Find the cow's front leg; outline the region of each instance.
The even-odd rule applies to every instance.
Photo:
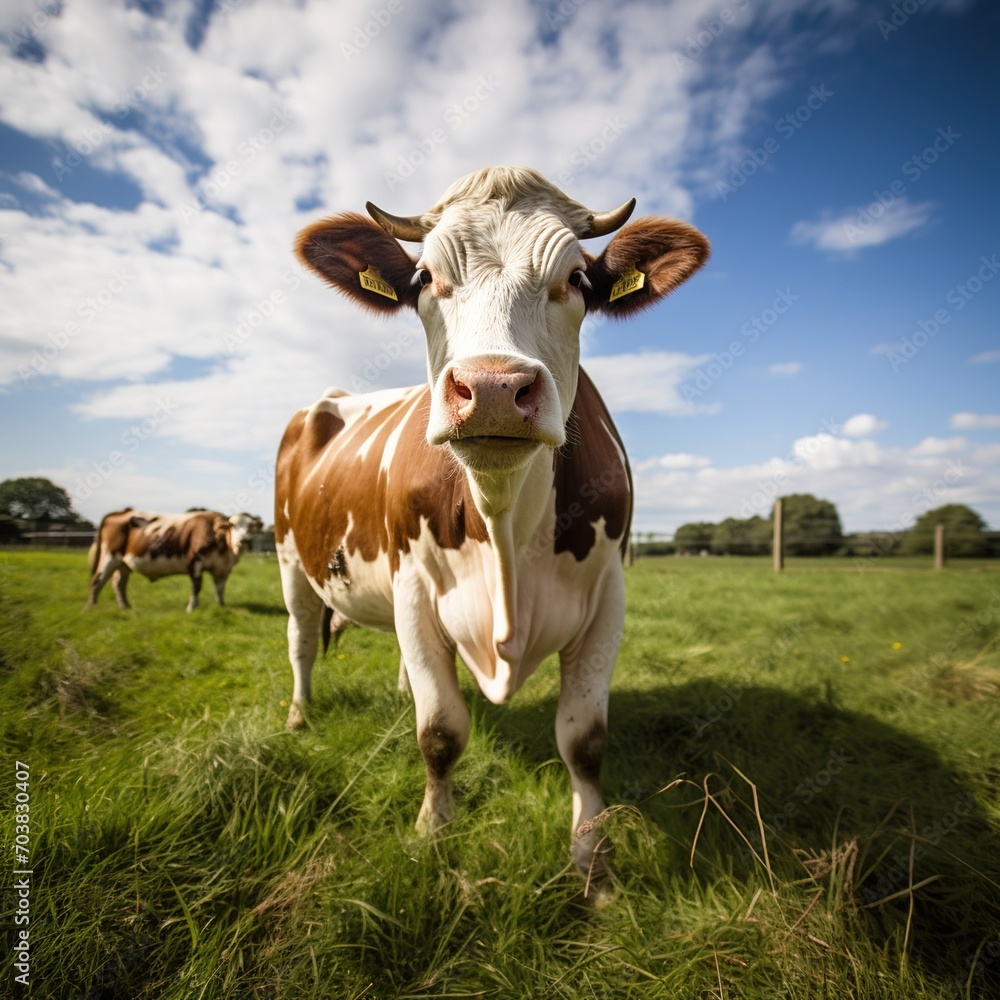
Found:
[[[606,743],[609,687],[623,628],[625,603],[623,574],[615,565],[598,602],[599,612],[580,642],[561,652],[561,689],[556,718],[556,732],[558,748],[570,774],[573,801],[572,820],[572,851],[576,866],[583,871],[600,871],[603,867],[601,857],[594,854],[602,836],[591,822],[604,808],[600,787],[600,770]]]
[[[404,657],[401,653],[400,657],[397,687],[398,691],[403,694],[410,694],[411,690]]]
[[[455,647],[443,632],[428,590],[432,585],[413,575],[408,580],[403,572],[399,572],[394,590],[396,630],[405,674],[408,678],[414,701],[418,743],[427,768],[425,796],[416,822],[418,832],[427,835],[449,822],[453,815],[451,771],[467,745],[470,728],[470,715],[459,688],[455,664]]]
[[[229,574],[221,571],[212,574],[217,600],[220,606],[224,606],[224,593]]]

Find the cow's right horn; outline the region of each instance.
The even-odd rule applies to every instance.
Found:
[[[406,217],[400,217],[392,215],[380,209],[371,202],[366,202],[366,209],[377,224],[386,232],[395,238],[410,242],[422,242],[424,237],[433,226],[425,222],[422,216]]]

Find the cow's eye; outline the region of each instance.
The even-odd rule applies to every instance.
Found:
[[[579,268],[571,273],[567,282],[574,287],[579,288],[592,289],[591,284],[584,271]]]
[[[425,268],[421,268],[416,270],[411,282],[414,286],[423,287],[431,283],[432,277],[429,271]]]

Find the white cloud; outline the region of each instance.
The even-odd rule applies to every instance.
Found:
[[[952,429],[1000,429],[1000,414],[982,415],[965,412],[954,414],[951,418],[950,425]]]
[[[771,364],[768,370],[770,374],[778,376],[793,376],[799,374],[803,368],[802,362],[794,361],[793,362],[779,363]]]
[[[930,222],[934,202],[910,203],[905,195],[894,200],[886,207],[878,203],[849,209],[836,216],[827,211],[819,221],[800,220],[793,225],[789,237],[793,244],[813,246],[817,249],[849,254],[866,247],[881,245],[922,228]]]
[[[15,175],[1,175],[9,178],[15,185],[32,194],[47,199],[59,199],[59,193],[34,173],[27,171],[22,171]]]
[[[224,475],[241,472],[240,467],[229,462],[210,459],[188,458],[183,460],[184,467],[192,472],[208,474],[220,474]]]
[[[888,423],[878,419],[871,414],[863,413],[851,417],[843,424],[842,433],[850,437],[867,437],[879,432],[887,427]]]
[[[967,440],[960,436],[948,439],[944,439],[931,436],[924,439],[911,449],[911,454],[918,457],[944,455],[949,453],[963,451],[967,444]]]
[[[995,350],[980,353],[969,359],[969,363],[974,364],[986,364],[1000,361],[1000,351]]]
[[[996,466],[997,454],[983,454],[970,448],[965,438],[928,439],[913,447],[884,448],[871,440],[850,439],[823,432],[795,439],[784,456],[753,463],[728,467],[674,468],[660,466],[656,458],[634,463],[637,500],[636,529],[670,533],[688,521],[719,521],[727,517],[768,516],[777,496],[807,492],[835,503],[846,531],[879,530],[898,531],[910,526],[923,512],[948,503],[963,503],[980,510],[992,501],[1000,487],[1000,474]]]
[[[971,460],[981,466],[995,465],[1000,463],[1000,442],[975,446],[970,453]]]
[[[879,452],[874,442],[866,441],[852,442],[827,433],[821,433],[797,439],[793,444],[791,451],[792,458],[805,466],[818,470],[827,470],[846,467],[871,467],[877,465]]]
[[[693,356],[676,352],[644,351],[636,353],[584,358],[583,365],[600,387],[601,394],[610,409],[621,412],[628,411],[650,412],[673,415],[685,415],[717,412],[719,404],[697,404],[681,397],[680,387],[688,375],[710,359],[710,355]]]
[[[700,456],[683,453],[670,453],[635,464],[636,471],[643,472],[655,469],[683,469],[706,468],[712,464],[711,459],[705,456]]]

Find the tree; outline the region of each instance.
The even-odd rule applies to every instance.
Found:
[[[716,525],[707,522],[687,523],[679,527],[675,533],[674,542],[678,554],[697,554],[703,550],[711,549],[712,540]]]
[[[986,531],[986,524],[980,515],[970,508],[961,504],[950,504],[929,511],[921,516],[907,533],[900,548],[904,555],[933,554],[935,528],[937,524],[945,524],[945,548],[948,556],[985,556],[991,553],[990,541]]]
[[[0,484],[0,513],[16,519],[42,521],[76,519],[77,515],[72,509],[71,499],[65,490],[45,478],[19,478],[6,480]]]
[[[795,494],[782,498],[782,510],[785,550],[788,555],[823,555],[835,553],[841,546],[843,541],[842,528],[838,512],[832,503],[809,494]]]
[[[872,559],[890,555],[896,555],[901,544],[903,536],[896,532],[886,531],[878,531],[860,532],[844,537],[844,546],[848,555]]]
[[[746,520],[727,518],[715,527],[712,535],[711,548],[714,554],[745,555],[766,555],[770,550],[772,531],[771,522],[756,515]]]

